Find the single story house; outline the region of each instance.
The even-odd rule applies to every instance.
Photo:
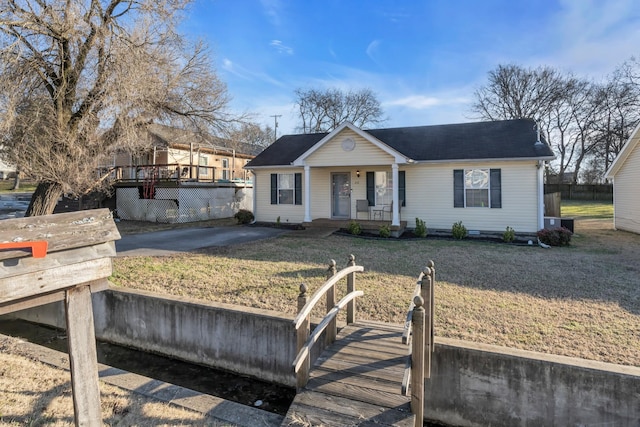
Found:
[[[640,234],[640,192],[637,187],[640,182],[640,125],[638,125],[633,132],[605,174],[605,178],[613,182],[614,222],[614,228]]]
[[[544,227],[543,163],[555,157],[549,146],[541,137],[533,120],[513,120],[427,126],[364,130],[346,122],[329,133],[287,135],[280,138],[245,166],[254,173],[254,215],[258,222],[309,223],[317,219],[371,219],[389,221],[392,228],[401,226],[415,227],[416,218],[423,220],[430,229],[450,230],[454,223],[460,221],[471,231],[503,232],[509,225],[518,233],[532,233]]]

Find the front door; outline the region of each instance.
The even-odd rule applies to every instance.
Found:
[[[332,181],[332,218],[339,219],[350,219],[351,194],[350,173],[331,173]]]

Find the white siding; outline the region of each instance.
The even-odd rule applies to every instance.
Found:
[[[502,232],[509,226],[521,233],[537,232],[537,170],[535,161],[512,161],[510,162],[489,162],[446,164],[423,164],[400,167],[406,173],[406,206],[401,207],[401,220],[406,221],[409,228],[415,227],[415,217],[425,221],[428,228],[449,230],[454,222],[461,221],[470,230]],[[453,169],[501,168],[502,208],[453,208]],[[349,172],[351,176],[352,191],[351,202],[351,217],[356,218],[356,199],[366,199],[366,172],[385,170],[391,173],[391,168],[376,166],[360,166],[356,167],[311,168],[311,219],[331,218],[331,172]],[[301,223],[304,219],[304,205],[270,205],[270,173],[302,173],[303,197],[304,202],[304,170],[300,168],[278,169],[256,170],[256,221],[275,222],[278,216],[283,223]],[[365,214],[360,213],[359,219],[366,219]],[[360,177],[355,173],[360,170]]]
[[[256,199],[256,212],[254,212],[256,221],[263,222],[276,222],[279,216],[281,223],[291,223],[293,224],[302,223],[304,219],[304,187],[305,183],[304,170],[301,168],[254,170],[254,178],[256,183],[254,196]],[[270,179],[272,173],[302,173],[302,191],[303,205],[271,205],[271,184]]]
[[[388,154],[356,133],[349,129],[345,129],[310,155],[306,160],[306,163],[311,166],[346,166],[369,165],[390,165],[393,161],[393,157]],[[352,138],[356,143],[355,148],[351,151],[345,151],[342,147],[342,142],[348,138]]]
[[[614,223],[616,229],[629,231],[640,234],[640,192],[638,189],[640,185],[640,144],[638,144],[627,158],[614,178]]]
[[[468,230],[492,231],[503,232],[508,225],[518,232],[537,232],[537,170],[535,161],[527,162],[490,162],[447,164],[438,165],[424,164],[406,168],[406,206],[401,208],[401,219],[407,221],[409,227],[414,227],[416,217],[425,221],[428,228],[449,230],[454,222],[461,221]],[[454,208],[453,177],[453,169],[470,169],[473,168],[501,168],[502,208]]]

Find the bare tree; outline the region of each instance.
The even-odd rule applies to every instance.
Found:
[[[262,127],[256,123],[244,122],[232,128],[228,133],[227,139],[229,142],[227,145],[237,150],[250,154],[257,154],[272,143],[274,142],[274,131],[271,127],[267,126]]]
[[[329,132],[343,123],[348,121],[359,127],[372,126],[384,122],[382,108],[375,94],[369,89],[364,89],[357,91],[350,91],[346,93],[338,89],[328,89],[323,91],[316,89],[298,89],[294,92],[296,97],[295,101],[301,122],[299,129],[304,133]]]
[[[596,94],[600,108],[596,120],[596,133],[594,137],[594,153],[603,164],[596,169],[604,174],[620,151],[634,129],[640,121],[640,80],[638,76],[640,72],[640,64],[633,58],[614,71],[606,83],[599,86]]]
[[[471,109],[481,118],[487,120],[533,118],[544,132],[557,155],[553,168],[561,182],[566,171],[574,167],[574,182],[584,159],[594,150],[592,137],[594,130],[594,117],[598,108],[595,102],[593,84],[585,80],[561,73],[553,68],[547,67],[528,69],[515,65],[499,65],[496,70],[489,72],[489,82],[475,92],[476,100]]]
[[[547,116],[560,97],[562,92],[563,80],[559,72],[549,67],[543,67],[535,69],[521,67],[517,65],[499,65],[496,69],[489,72],[488,83],[484,86],[475,91],[475,101],[470,109],[482,120],[498,120],[527,118],[539,120]]]
[[[18,165],[24,174],[37,178],[39,182],[26,215],[51,214],[61,193],[80,195],[98,187],[102,181],[95,168],[119,150],[136,151],[149,142],[143,137],[147,125],[154,121],[195,130],[218,129],[233,120],[226,109],[229,100],[226,88],[214,72],[206,48],[201,44],[190,44],[176,32],[180,14],[190,0],[0,0],[0,143],[4,148],[1,155]]]

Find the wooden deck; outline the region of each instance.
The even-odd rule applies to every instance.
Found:
[[[402,344],[402,327],[373,322],[358,322],[342,329],[339,334],[335,343],[325,350],[312,368],[309,382],[305,388],[297,394],[288,412],[282,425],[290,427],[377,426],[414,426],[414,417],[410,410],[409,399],[401,394],[401,384],[409,347]]]

